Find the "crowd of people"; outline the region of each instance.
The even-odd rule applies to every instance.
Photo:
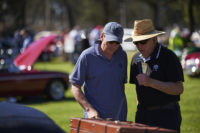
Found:
[[[100,40],[100,35],[103,29],[103,26],[99,25],[97,25],[91,29],[82,29],[78,26],[75,26],[71,31],[67,32],[63,38],[64,52],[65,60],[73,61],[71,63],[75,64],[79,56],[82,52],[82,51],[91,46],[96,42],[94,41]],[[200,47],[200,33],[197,31],[191,34],[187,28],[184,28],[174,23],[173,27],[168,29],[169,31],[165,34],[161,36],[158,37],[158,42],[164,43],[162,44],[167,47],[175,53],[178,57],[180,60],[184,50],[191,46]]]
[[[51,34],[56,34],[57,36],[57,42],[55,42],[54,49],[57,49],[57,50],[52,50],[52,47],[49,46],[49,47],[45,49],[39,58],[40,59],[46,61],[48,59],[43,59],[43,55],[50,54],[55,54],[56,56],[58,52],[61,53],[60,55],[65,54],[63,55],[66,61],[67,60],[71,61],[74,65],[82,51],[91,46],[92,42],[99,39],[100,33],[102,29],[102,26],[98,25],[91,29],[80,29],[79,26],[75,26],[72,30],[68,32],[60,31],[43,31],[35,33],[32,29],[28,28],[23,28],[16,31],[11,35],[8,35],[0,38],[0,68],[7,67],[13,60],[17,55],[21,53],[28,47],[32,44],[32,42],[37,40],[42,37],[44,37]],[[49,53],[44,54],[45,50],[49,51],[50,49],[51,53],[47,52]],[[58,46],[59,48],[59,52],[58,50]]]
[[[100,35],[103,29],[103,26],[99,25],[95,26],[88,29],[83,29],[78,26],[76,26],[68,32],[60,32],[58,31],[56,32],[62,45],[62,51],[65,61],[71,61],[75,65],[82,51],[88,48],[93,45],[95,41],[100,40]],[[188,29],[184,29],[182,28],[178,25],[174,25],[169,34],[164,37],[169,39],[163,44],[166,45],[171,50],[175,52],[175,53],[178,57],[180,60],[182,53],[182,51],[189,46],[194,45],[199,45],[200,39],[200,35],[198,32],[194,32],[190,38]],[[22,53],[34,40],[37,33],[35,34],[32,29],[27,28],[23,28],[21,29],[16,31],[13,38],[7,38],[7,37],[0,39],[1,56],[3,54],[2,49],[7,49],[2,47],[6,45],[7,45],[12,48],[12,57],[14,57],[20,53]],[[4,51],[4,54],[9,52]],[[160,42],[160,38],[158,38],[159,43]]]

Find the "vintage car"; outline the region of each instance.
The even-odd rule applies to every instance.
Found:
[[[50,35],[50,36],[42,38],[32,43],[24,52],[19,55],[14,59],[12,64],[10,64],[8,68],[4,68],[0,70],[0,97],[14,97],[21,96],[23,97],[41,95],[45,95],[50,98],[54,100],[60,100],[64,98],[65,92],[67,90],[69,83],[69,74],[67,73],[51,71],[45,71],[33,70],[32,67],[33,64],[38,57],[46,46],[56,39],[56,35]]]
[[[183,51],[182,56],[181,62],[184,72],[185,70],[186,75],[194,77],[195,76],[200,76],[200,48],[198,47],[192,46],[187,48]]]
[[[128,28],[124,28],[124,32],[123,41],[121,44],[121,45],[123,49],[123,50],[128,51],[136,51],[137,49],[135,45],[133,45],[133,43],[131,39],[126,39],[129,38],[131,35],[132,37],[133,31],[133,29]]]

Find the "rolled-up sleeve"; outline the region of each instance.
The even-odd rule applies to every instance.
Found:
[[[87,62],[86,57],[85,55],[81,55],[77,61],[76,65],[75,66],[71,75],[70,76],[70,82],[74,84],[76,84],[82,86],[85,80],[86,74],[87,68],[86,70],[87,66]]]

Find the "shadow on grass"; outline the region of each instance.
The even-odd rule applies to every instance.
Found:
[[[24,98],[18,101],[18,103],[25,104],[38,104],[50,102],[58,102],[67,101],[65,102],[73,101],[77,101],[73,98],[75,97],[66,97],[61,100],[56,101],[54,100],[48,99],[41,96],[36,96],[38,97],[30,97]]]

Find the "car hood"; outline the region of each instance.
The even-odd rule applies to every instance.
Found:
[[[25,48],[25,51],[20,54],[14,59],[14,63],[18,68],[22,70],[22,69],[26,69],[30,68],[39,56],[43,50],[44,50],[46,46],[56,39],[56,35],[49,35],[51,36],[44,37],[36,41],[35,41],[31,44],[30,45],[26,50]]]

